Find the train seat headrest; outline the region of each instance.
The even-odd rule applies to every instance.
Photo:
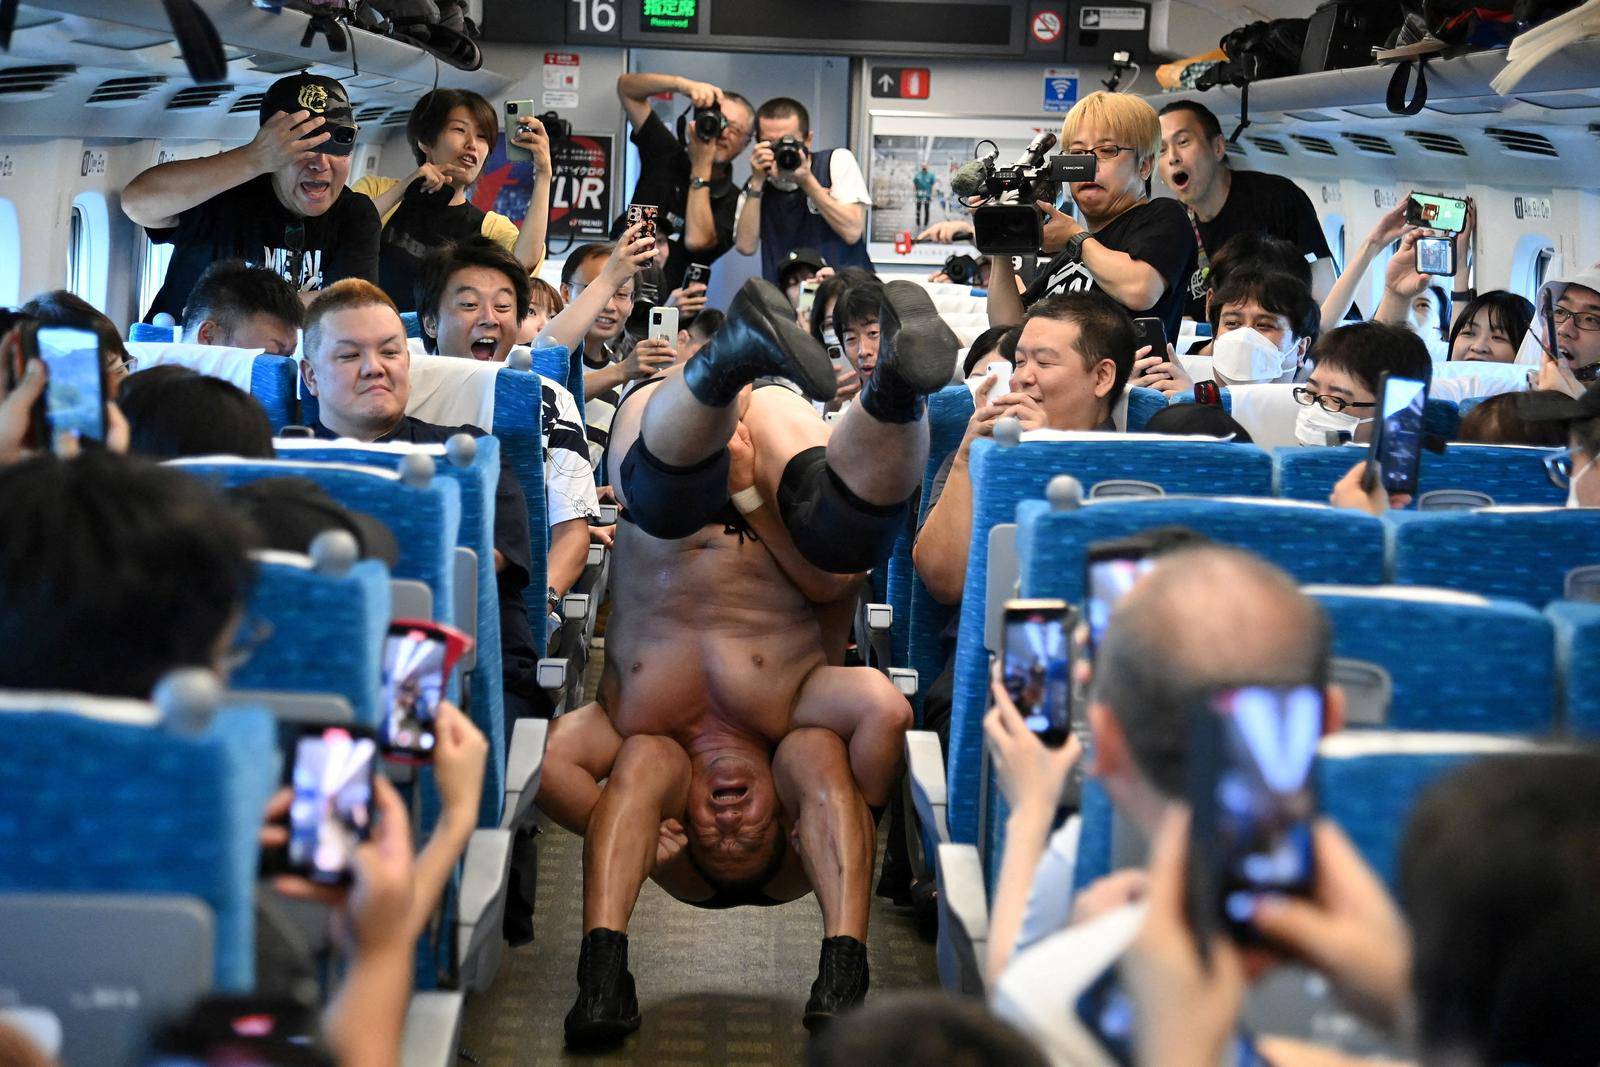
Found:
[[[129,341],[126,346],[130,355],[136,358],[140,369],[163,364],[175,364],[187,367],[205,375],[223,379],[248,393],[251,389],[254,359],[265,354],[264,350],[205,345],[181,342],[141,342]]]

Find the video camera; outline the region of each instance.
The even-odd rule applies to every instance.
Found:
[[[1039,193],[1051,184],[1093,180],[1097,161],[1093,153],[1046,155],[1057,142],[1056,134],[1047,131],[1038,134],[1012,166],[995,167],[998,147],[989,141],[990,149],[959,169],[951,180],[951,191],[962,198],[981,197],[990,202],[974,211],[975,246],[984,254],[1035,254],[1040,252],[1043,238],[1041,217],[1034,205]]]

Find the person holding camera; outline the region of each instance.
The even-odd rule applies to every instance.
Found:
[[[1070,182],[1071,196],[1083,218],[1082,223],[1040,200],[1038,209],[1044,214],[1047,244],[1053,231],[1065,237],[1064,249],[1045,266],[1027,291],[1018,296],[1010,255],[994,256],[987,302],[991,326],[1021,323],[1025,308],[1043,297],[1066,292],[1099,291],[1108,295],[1134,316],[1160,318],[1167,338],[1177,338],[1189,281],[1197,262],[1197,243],[1187,213],[1175,199],[1149,199],[1148,184],[1159,149],[1161,130],[1156,111],[1146,102],[1130,95],[1095,92],[1081,99],[1064,119],[1060,140],[1066,154],[1094,156],[1094,180]]]
[[[733,246],[739,190],[732,180],[732,161],[745,150],[754,124],[753,108],[743,95],[670,74],[624,73],[617,81],[616,91],[633,129],[630,138],[640,155],[640,172],[632,202],[658,206],[657,236],[665,242],[664,291],[679,290],[690,262],[710,264]],[[669,92],[689,98],[693,106],[692,119],[679,137],[674,135],[650,107],[650,97]],[[620,218],[614,236],[627,224]]]
[[[136,176],[122,192],[122,209],[129,219],[145,229],[152,242],[175,246],[163,284],[146,313],[146,322],[159,312],[181,318],[186,298],[205,269],[219,259],[238,258],[266,267],[288,280],[307,302],[321,289],[346,277],[377,281],[379,218],[370,201],[346,188],[358,129],[345,88],[335,79],[302,73],[279,79],[268,88],[260,106],[260,130],[248,144],[210,156],[159,163]]]
[[[500,131],[495,107],[475,91],[440,88],[424,95],[413,108],[407,123],[407,139],[419,166],[402,181],[370,174],[353,183],[352,189],[371,198],[383,222],[379,248],[379,283],[402,312],[417,310],[416,286],[421,264],[429,253],[447,244],[483,236],[510,251],[529,272],[537,270],[543,260],[553,171],[549,137],[539,120],[530,115],[519,116],[515,129],[506,130],[510,145],[530,150],[534,158],[534,186],[521,227],[500,213],[482,210],[467,200],[466,190],[479,179]]]
[[[838,271],[851,266],[872,270],[865,238],[865,210],[872,202],[856,157],[845,147],[812,152],[812,133],[807,109],[796,100],[780,97],[765,102],[755,115],[757,142],[751,157],[752,173],[744,188],[745,198],[739,212],[736,247],[745,256],[761,251],[763,277],[776,285],[781,264],[792,249],[806,247],[814,250]]]

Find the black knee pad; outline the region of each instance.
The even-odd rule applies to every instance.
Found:
[[[887,559],[906,520],[910,501],[886,506],[872,504],[858,498],[827,465],[825,447],[814,447],[797,454],[786,467],[779,487],[779,507],[786,526],[798,550],[814,566],[833,573],[854,573],[870,570]]]
[[[627,511],[634,524],[651,536],[666,540],[687,537],[714,520],[728,500],[729,453],[725,447],[702,462],[686,468],[665,464],[648,450],[641,433],[624,458],[621,469],[621,486],[627,502]]]

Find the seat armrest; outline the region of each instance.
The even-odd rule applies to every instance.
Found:
[[[915,817],[920,828],[939,845],[950,842],[947,819],[946,771],[938,735],[931,731],[912,730],[906,733],[906,762],[908,779],[911,789]]]
[[[591,598],[587,593],[569,593],[563,597],[561,605],[562,616],[564,623],[581,622],[587,617],[590,608]]]
[[[308,693],[267,690],[228,690],[223,699],[223,707],[266,707],[279,722],[323,722],[334,723],[353,722],[355,718],[352,706],[344,696],[328,693]]]
[[[604,562],[606,554],[606,545],[599,543],[591,543],[588,547],[585,568],[597,568]]]
[[[469,548],[457,546],[453,555],[453,597],[454,625],[474,640],[458,662],[459,670],[464,674],[475,669],[477,661],[476,647],[478,635],[478,558],[476,552]]]
[[[463,862],[456,907],[456,968],[460,987],[476,992],[485,991],[493,981],[504,945],[502,932],[506,890],[509,880],[512,832],[504,829],[475,830],[469,839]]]
[[[542,765],[547,739],[549,722],[543,719],[520,718],[516,720],[507,754],[506,788],[501,827],[508,829],[518,826],[531,806],[539,788]]]
[[[937,955],[941,984],[950,991],[981,995],[984,989],[982,962],[986,957],[988,930],[988,906],[982,861],[977,848],[972,845],[944,843],[938,847],[937,866],[940,916]]]
[[[402,1038],[400,1067],[452,1067],[456,1064],[465,995],[458,991],[420,991],[412,995],[406,1016]]]
[[[536,681],[540,688],[557,694],[566,685],[568,661],[562,658],[545,657],[538,660],[536,666]]]
[[[887,671],[888,677],[898,691],[909,700],[915,696],[919,685],[919,673],[916,669],[890,667]]]
[[[599,519],[595,525],[606,526],[616,525],[618,518],[618,506],[613,503],[599,503]]]

